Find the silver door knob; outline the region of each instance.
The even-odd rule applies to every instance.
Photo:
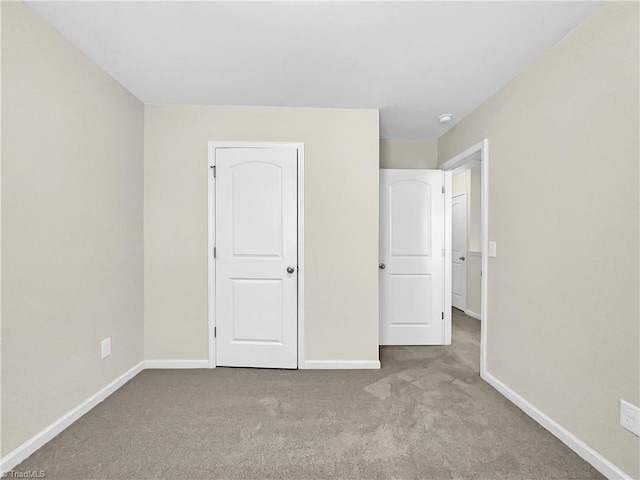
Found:
[[[465,256],[461,256],[460,258],[459,256],[459,260],[464,261],[465,261],[466,257]]]
[[[294,273],[295,269],[293,266],[288,266],[286,270],[289,274],[290,274]]]
[[[380,263],[379,265],[379,269],[381,269],[381,270],[386,268],[386,265],[384,263]]]

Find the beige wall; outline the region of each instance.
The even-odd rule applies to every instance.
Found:
[[[177,106],[145,105],[145,359],[204,359],[208,358],[207,314],[207,141],[305,142],[305,343],[307,360],[378,360],[378,110],[360,110],[251,107]]]
[[[2,327],[2,452],[3,456],[53,422],[142,360],[143,336],[142,199],[143,105],[22,3],[2,2]],[[111,336],[113,356],[100,360],[100,341]]]
[[[452,194],[454,195],[462,193],[467,193],[467,203],[469,204],[470,191],[471,173],[470,169],[463,172],[456,174],[452,177]],[[469,220],[469,212],[467,209],[467,220]],[[469,207],[469,205],[466,206]]]
[[[454,195],[458,193],[467,193],[467,218],[468,222],[467,235],[467,246],[469,251],[481,252],[481,168],[474,168],[454,175],[452,179],[452,192]]]
[[[403,139],[396,139],[386,138],[380,140],[380,168],[411,169],[434,169],[438,168],[437,144],[437,140]]]
[[[481,252],[482,248],[482,241],[481,228],[482,224],[481,215],[481,195],[482,191],[481,180],[481,168],[473,168],[470,173],[470,182],[469,186],[470,190],[470,197],[469,202],[470,216],[469,249],[476,252]]]
[[[640,404],[639,301],[639,188],[639,40],[638,4],[613,2],[603,7],[530,67],[441,138],[438,146],[440,163],[488,137],[490,153],[490,204],[489,237],[497,242],[498,257],[490,259],[489,267],[487,368],[490,373],[634,478],[640,477],[639,439],[619,425],[619,399]]]

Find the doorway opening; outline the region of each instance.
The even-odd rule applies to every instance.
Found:
[[[452,235],[451,248],[452,255],[447,270],[449,274],[447,282],[451,284],[451,304],[457,311],[480,321],[480,374],[483,379],[486,374],[486,352],[488,319],[487,313],[488,257],[489,250],[488,233],[488,191],[489,173],[488,140],[486,139],[443,163],[439,168],[453,175],[447,219],[445,221],[450,222]]]

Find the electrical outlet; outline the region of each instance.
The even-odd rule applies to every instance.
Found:
[[[497,255],[497,245],[495,241],[490,241],[489,244],[489,251],[488,253],[489,257],[496,257]]]
[[[621,426],[630,431],[637,436],[640,436],[640,408],[628,402],[621,400],[620,411],[620,422]]]
[[[101,342],[101,358],[103,359],[110,355],[111,355],[111,338],[107,338]]]

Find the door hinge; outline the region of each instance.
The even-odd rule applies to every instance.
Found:
[[[216,167],[215,165],[210,167],[212,169],[213,173],[213,176],[215,179],[216,175]]]
[[[214,259],[217,258],[217,250],[215,246],[214,245],[213,252],[213,257]]]
[[[442,191],[443,195],[445,192],[445,188],[446,187],[442,186]]]
[[[214,338],[218,337],[217,336],[217,327],[214,326]]]
[[[443,321],[444,319],[444,312],[442,312],[442,316],[441,317]]]
[[[445,257],[445,249],[442,249],[442,257]]]

